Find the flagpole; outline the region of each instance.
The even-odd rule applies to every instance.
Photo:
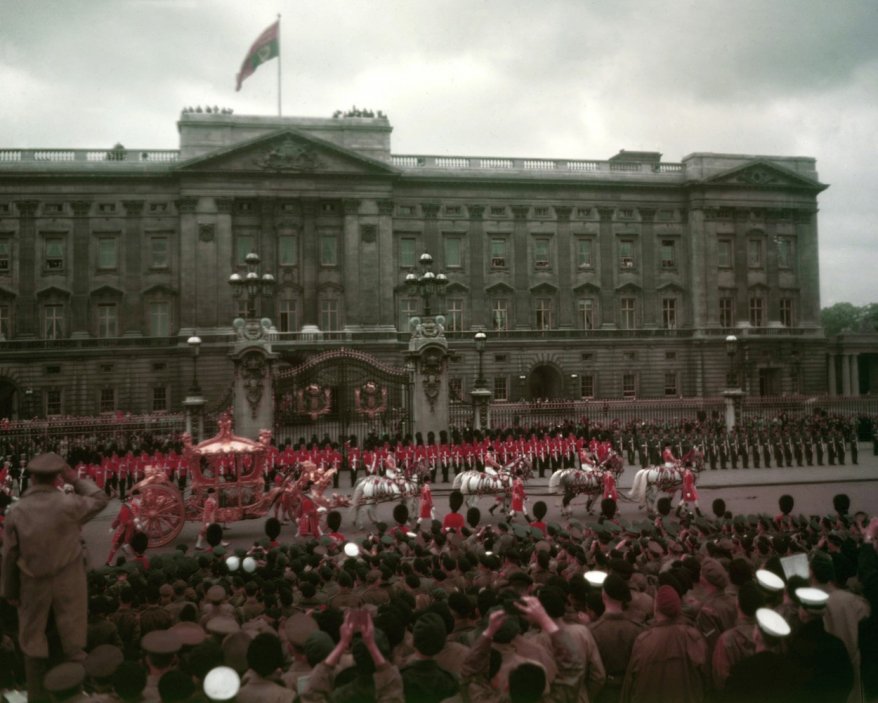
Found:
[[[278,117],[282,117],[282,92],[281,69],[282,54],[281,49],[280,20],[282,15],[278,14],[277,16],[278,24],[278,70],[277,74],[278,82]]]

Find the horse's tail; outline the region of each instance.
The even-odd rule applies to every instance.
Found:
[[[548,488],[550,493],[554,494],[563,492],[563,488],[562,484],[563,480],[569,471],[569,469],[561,469],[552,473],[549,480]]]
[[[641,469],[636,472],[631,489],[628,494],[629,497],[635,500],[639,503],[643,503],[645,499],[648,477],[648,469]]]
[[[354,489],[351,501],[351,507],[355,512],[359,510],[362,504],[364,495],[364,491],[362,482],[357,482]]]
[[[465,472],[462,472],[455,475],[452,484],[452,490],[461,490],[462,482],[462,478]]]

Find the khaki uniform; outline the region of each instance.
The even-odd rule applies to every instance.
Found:
[[[46,631],[49,612],[53,611],[65,656],[70,658],[80,654],[86,644],[88,602],[85,560],[79,527],[102,511],[109,501],[108,497],[92,480],[80,479],[74,483],[75,493],[65,494],[52,486],[36,485],[29,488],[9,511],[6,520],[2,572],[2,595],[8,599],[19,599],[19,636],[21,649],[28,657],[47,658],[49,653]]]

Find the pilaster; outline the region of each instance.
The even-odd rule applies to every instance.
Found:
[[[234,300],[227,282],[233,271],[233,211],[234,199],[230,197],[213,197],[217,212],[214,235],[217,267],[216,274],[219,288],[217,298],[216,326],[220,328],[230,326],[237,313]]]
[[[467,258],[463,263],[465,272],[469,274],[471,319],[473,325],[483,325],[491,328],[489,304],[485,292],[485,251],[486,247],[483,216],[485,209],[485,205],[475,204],[469,204],[468,211],[470,221],[466,253]]]
[[[72,237],[72,293],[70,313],[71,326],[70,331],[72,337],[89,338],[89,300],[90,280],[93,273],[89,256],[91,233],[89,214],[91,209],[91,201],[78,200],[70,204],[74,213]],[[125,306],[127,296],[123,301],[123,315],[128,312]],[[126,231],[126,241],[119,243],[128,246]],[[128,262],[127,258],[124,263],[127,269]]]
[[[317,288],[319,280],[318,274],[320,267],[319,234],[316,227],[317,201],[311,198],[302,200],[303,226],[303,258],[302,262],[303,310],[303,326],[317,327],[319,321],[318,310],[318,293]]]
[[[618,311],[615,300],[615,275],[618,263],[614,255],[614,237],[612,229],[612,224],[614,209],[609,207],[597,207],[600,220],[599,231],[600,273],[600,302],[601,328],[615,329]]]
[[[378,260],[380,273],[380,284],[377,289],[379,299],[378,324],[383,327],[395,328],[396,320],[395,297],[394,293],[395,283],[395,262],[393,246],[393,217],[395,206],[394,201],[389,199],[378,199],[376,203],[378,212],[377,235]]]
[[[32,337],[38,334],[39,328],[39,318],[36,297],[36,278],[38,257],[35,215],[39,204],[37,200],[15,201],[20,220],[18,229],[20,245],[19,250],[20,261],[19,272],[19,298],[17,302],[16,325],[17,337]]]
[[[122,202],[126,212],[124,240],[124,272],[123,276],[124,286],[123,310],[122,314],[125,336],[143,336],[143,313],[140,293],[142,286],[142,264],[143,258],[142,239],[144,200],[127,200]]]
[[[197,296],[197,281],[201,263],[197,257],[198,243],[197,211],[199,200],[195,197],[182,197],[175,202],[179,218],[180,246],[179,256],[180,266],[180,295],[179,318],[181,328],[191,330],[196,328],[198,323],[196,306]]]
[[[439,253],[440,239],[438,224],[438,215],[440,208],[440,204],[433,202],[426,202],[421,204],[424,220],[424,240],[425,250],[431,254],[436,259]]]
[[[657,294],[656,283],[656,253],[657,247],[654,229],[655,208],[641,208],[639,211],[641,222],[642,259],[641,278],[643,289],[643,327],[657,327],[658,306],[662,304]]]
[[[554,206],[557,223],[557,240],[555,250],[555,260],[553,264],[558,273],[557,277],[559,289],[559,308],[557,316],[558,327],[562,329],[572,329],[574,325],[573,315],[574,305],[572,286],[571,240],[570,221],[572,206]]]
[[[346,263],[344,292],[346,316],[348,320],[361,324],[362,316],[361,304],[363,299],[358,258],[360,237],[359,220],[359,212],[361,203],[360,199],[344,199],[342,203],[343,211],[343,241],[344,259]]]

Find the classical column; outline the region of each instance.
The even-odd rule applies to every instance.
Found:
[[[141,296],[143,255],[142,241],[143,222],[142,217],[144,206],[144,200],[127,200],[122,203],[126,212],[124,239],[124,272],[122,278],[124,282],[124,292],[122,316],[125,336],[143,336],[143,313]]]
[[[368,221],[359,221],[359,251],[356,261],[351,263],[359,268],[360,302],[358,322],[364,327],[373,328],[377,326],[379,319],[381,289],[390,281],[394,280],[392,273],[387,273],[387,262],[382,262],[379,251],[378,234],[378,225],[374,220],[374,216],[364,216]],[[393,260],[392,252],[388,258],[392,267]],[[365,201],[367,205],[373,205],[369,201]],[[391,250],[393,245],[387,245]]]
[[[18,232],[19,238],[19,296],[16,302],[16,337],[32,337],[39,334],[39,312],[37,308],[36,291],[37,245],[35,215],[39,202],[35,200],[15,201],[20,219]]]
[[[859,397],[860,393],[859,392],[859,354],[851,354],[851,395],[854,397]]]
[[[842,356],[842,395],[848,398],[851,394],[851,383],[850,354],[844,353]]]
[[[657,296],[656,283],[656,242],[654,228],[654,218],[656,210],[652,208],[640,208],[641,226],[642,255],[641,279],[643,287],[643,327],[657,327],[657,308],[661,303]]]
[[[303,326],[317,327],[319,321],[318,310],[318,272],[320,268],[320,244],[318,240],[319,234],[316,227],[317,201],[313,199],[302,199],[303,241],[302,282],[303,290]]]
[[[492,329],[491,313],[485,290],[485,268],[484,259],[486,247],[483,216],[485,205],[471,204],[468,208],[470,227],[467,239],[466,255],[469,259],[464,261],[464,270],[469,272],[470,292],[471,320],[473,325],[482,325],[489,329]]]
[[[344,283],[345,319],[359,325],[363,325],[363,313],[361,307],[364,297],[361,286],[360,277],[360,267],[358,261],[360,234],[359,213],[361,201],[357,199],[344,199],[342,203],[344,219],[342,236],[345,267]]]
[[[511,257],[512,259],[515,306],[514,315],[514,328],[519,329],[532,329],[535,325],[532,317],[529,287],[530,280],[528,266],[528,242],[527,219],[529,211],[529,206],[511,206],[514,219]]]
[[[616,329],[617,310],[615,291],[615,274],[618,264],[614,255],[614,239],[612,224],[614,209],[609,207],[599,207],[598,211],[600,219],[599,238],[600,273],[600,304],[601,328]]]
[[[82,337],[89,337],[88,314],[90,279],[92,269],[89,254],[91,236],[89,215],[92,203],[85,200],[77,200],[70,203],[74,214],[73,227],[72,253],[73,257],[72,274],[71,323],[71,336]],[[132,293],[139,298],[139,288]],[[126,270],[128,265],[128,259],[126,254],[125,263]],[[128,296],[128,286],[126,281],[126,299]],[[127,311],[123,305],[123,319]],[[126,241],[126,253],[128,247]]]
[[[768,287],[766,308],[766,320],[768,324],[779,324],[780,318],[779,290],[778,248],[776,231],[777,227],[775,223],[769,228],[766,222],[767,235],[765,245],[766,282]]]
[[[377,241],[378,268],[380,277],[377,289],[377,296],[379,300],[378,316],[375,322],[382,327],[395,328],[397,318],[395,304],[394,285],[388,282],[394,281],[396,277],[393,234],[393,216],[395,204],[393,200],[382,199],[377,201],[378,220],[377,227]]]
[[[555,206],[555,212],[558,223],[556,257],[558,273],[559,297],[558,326],[562,329],[572,329],[574,325],[573,315],[574,305],[572,289],[572,273],[571,269],[575,264],[575,258],[570,256],[571,248],[570,219],[572,207],[568,206]]]
[[[804,210],[796,210],[793,214],[796,232],[797,276],[800,291],[799,322],[800,326],[814,326],[820,324],[820,303],[819,296],[820,286],[817,223],[814,211]]]
[[[196,217],[198,198],[194,197],[184,197],[176,200],[176,206],[179,216],[179,230],[180,292],[179,311],[180,329],[193,330],[197,327],[197,313],[196,309],[197,295],[197,279],[199,275],[200,263],[197,258],[198,232]]]
[[[746,226],[749,221],[749,211],[745,208],[736,208],[735,213],[735,289],[736,293],[735,312],[738,322],[749,323],[748,253],[747,251],[748,243]]]
[[[836,360],[836,355],[833,353],[828,353],[828,389],[829,395],[833,397],[837,395]]]
[[[440,204],[433,202],[426,202],[421,204],[424,220],[424,249],[428,252],[437,260],[439,251],[440,239],[438,224],[438,215],[440,208]]]
[[[223,286],[233,272],[233,219],[232,215],[234,199],[230,197],[214,197],[217,213],[215,231],[215,246],[217,265],[217,286]],[[229,326],[237,315],[237,309],[234,301],[228,290],[229,286],[219,287],[216,304],[216,326],[221,327]],[[266,266],[266,270],[276,270]]]

